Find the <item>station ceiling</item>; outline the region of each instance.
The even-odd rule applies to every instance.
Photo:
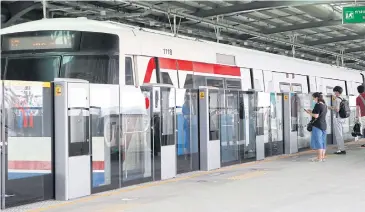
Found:
[[[365,24],[342,24],[342,6],[355,6],[355,0],[335,0],[329,1],[323,0],[304,1],[300,0],[288,1],[166,1],[133,1],[106,0],[102,1],[46,1],[47,18],[66,17],[85,17],[98,20],[108,20],[168,32],[175,32],[177,36],[182,35],[248,48],[299,58],[353,68],[360,70],[365,70]],[[43,18],[42,1],[2,1],[1,21],[3,27],[19,23]],[[356,5],[365,5],[365,0],[357,0]]]

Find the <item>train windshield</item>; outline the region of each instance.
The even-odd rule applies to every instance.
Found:
[[[1,75],[1,79],[6,80],[35,81],[52,81],[56,78],[75,78],[87,80],[91,83],[110,84],[118,84],[119,74],[119,39],[117,35],[103,33],[85,32],[59,31],[39,31],[37,32],[24,32],[12,34],[2,35]]]
[[[53,81],[56,77],[67,78],[75,78],[87,80],[92,83],[109,84],[118,84],[118,80],[119,60],[118,56],[96,55],[82,55],[72,56],[66,55],[64,56],[48,56],[24,58],[7,58],[7,64],[3,57],[2,62],[2,74],[1,78],[5,80],[36,81]]]
[[[2,65],[2,69],[6,67],[6,71],[1,71],[3,72],[2,79],[9,80],[35,81],[53,81],[58,75],[60,65],[61,61],[61,56],[53,56],[51,57],[44,57],[22,58],[9,58],[6,65]],[[6,61],[2,60],[2,63]]]

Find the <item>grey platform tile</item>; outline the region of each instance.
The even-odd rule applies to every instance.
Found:
[[[50,200],[48,201],[44,201],[36,203],[30,204],[25,205],[11,208],[3,210],[1,211],[8,212],[22,212],[29,211],[34,209],[48,207],[56,204],[60,204],[64,203],[62,201]]]
[[[303,211],[352,211],[359,212],[364,210],[365,202],[365,169],[361,169],[356,165],[360,160],[364,167],[365,150],[351,152],[343,157],[338,156],[330,157],[326,163],[314,163],[303,161],[299,167],[293,167],[277,172],[271,173],[260,178],[248,179],[241,181],[235,181],[220,187],[216,187],[205,190],[196,189],[196,192],[189,195],[182,195],[176,198],[158,201],[148,205],[132,208],[125,210],[131,212],[156,211],[211,211],[216,212],[221,211],[230,212],[255,211],[259,212],[264,211],[286,212],[293,211],[299,212]]]
[[[45,211],[61,212],[65,211],[70,212],[95,211],[154,212],[186,211],[241,212],[245,211],[256,212],[273,212],[331,211],[363,211],[365,202],[365,149],[352,148],[347,155],[330,155],[325,163],[314,163],[307,160],[315,154],[307,154],[296,157],[284,158],[273,161],[228,167],[207,173],[198,172],[179,176],[179,178],[168,183],[160,182],[153,184],[149,183],[94,195],[97,197]]]

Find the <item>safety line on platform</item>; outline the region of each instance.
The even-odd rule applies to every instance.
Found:
[[[262,176],[268,173],[265,171],[258,170],[260,171],[255,171],[246,173],[239,175],[233,176],[228,178],[228,180],[244,180],[256,177]]]

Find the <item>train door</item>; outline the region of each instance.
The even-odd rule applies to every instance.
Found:
[[[309,90],[308,88],[309,93],[312,93],[318,91],[316,80],[316,77],[312,76],[309,76],[308,80],[309,80],[308,86],[309,84]]]
[[[257,70],[252,70],[251,75],[253,84],[252,86],[255,91],[263,91],[261,92],[265,91],[265,86],[263,72],[264,71],[260,70],[255,69]]]
[[[176,175],[176,99],[176,91],[174,87],[166,85],[160,85],[156,86],[142,86],[141,89],[144,94],[150,101],[149,117],[151,117],[150,123],[151,129],[151,138],[150,142],[152,151],[151,153],[152,157],[152,176],[153,180],[168,179]]]
[[[182,173],[194,171],[199,169],[199,149],[198,120],[198,89],[176,89],[176,117],[177,137],[176,147],[177,149],[177,173]]]
[[[263,71],[264,77],[263,75],[264,79],[265,87],[265,92],[273,92],[275,91],[274,82],[274,75],[276,75],[279,73],[274,73],[270,71]]]
[[[284,150],[283,129],[283,94],[277,93],[271,93],[270,96],[270,105],[269,124],[269,142],[265,148],[265,156],[271,156],[284,154]]]
[[[247,91],[252,89],[251,72],[251,70],[246,68],[242,68],[239,70],[241,70],[242,86],[242,90]]]
[[[120,184],[119,180],[120,169],[119,163],[120,161],[124,164],[128,163],[129,156],[128,151],[131,142],[125,142],[131,140],[134,135],[134,128],[136,127],[137,123],[135,119],[131,119],[131,116],[121,115],[119,110],[109,110],[109,108],[120,108],[125,105],[120,105],[120,95],[119,85],[97,84],[90,83],[89,86],[90,114],[90,135],[91,139],[90,143],[91,153],[91,192],[95,193],[113,189],[119,188]],[[133,75],[127,74],[127,73],[131,73],[131,66],[132,64],[130,59],[126,59],[126,72],[125,80],[126,84],[133,84]],[[126,166],[122,166],[122,170],[129,172],[129,177],[131,172]],[[124,127],[125,120],[129,120],[129,125]],[[126,178],[124,174],[122,178]]]
[[[221,116],[220,126],[221,132],[220,138],[221,142],[221,162],[222,166],[228,166],[226,165],[236,164],[240,162],[239,144],[238,145],[239,139],[239,120],[240,122],[239,115],[239,109],[240,111],[239,104],[240,104],[239,97],[239,92],[236,90],[225,90],[225,92],[222,92],[220,96],[221,107],[223,110]]]
[[[1,109],[0,114],[1,112],[0,132],[0,159],[0,174],[1,172],[0,179],[0,210],[5,208],[5,175],[6,171],[5,160],[5,125],[2,123],[5,123],[5,117],[3,114],[4,110],[3,85],[4,82],[5,81],[1,80],[0,88],[0,104]],[[1,63],[2,67],[1,72],[4,72],[3,71],[3,67],[5,67],[5,61],[2,60]],[[3,78],[2,77],[3,73],[1,73],[1,79]]]
[[[310,147],[310,139],[311,133],[306,130],[306,125],[310,122],[311,118],[304,110],[305,109],[312,109],[313,107],[313,103],[312,94],[298,93],[297,96],[299,101],[297,102],[298,104],[298,113],[299,117],[298,122],[299,127],[298,132],[298,140],[297,138],[298,144],[298,148],[299,150],[306,149]]]

